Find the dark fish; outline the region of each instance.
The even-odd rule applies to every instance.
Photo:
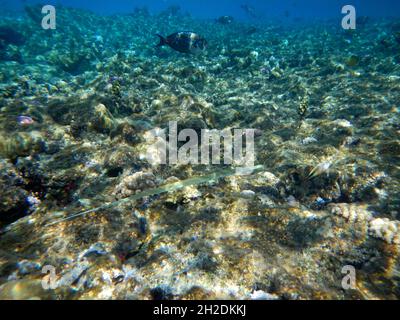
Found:
[[[193,32],[187,31],[183,32],[178,32],[171,35],[166,38],[158,34],[156,35],[160,38],[160,42],[156,47],[161,47],[167,45],[173,49],[179,52],[184,53],[189,53],[196,54],[201,52],[205,50],[207,46],[207,42],[204,38]]]
[[[217,23],[225,25],[231,24],[234,20],[235,19],[231,16],[222,16],[215,20],[216,22]]]
[[[241,9],[245,11],[245,12],[249,17],[257,19],[258,17],[259,19],[259,14],[257,14],[255,8],[249,5],[245,4],[243,4],[242,6],[241,4]]]

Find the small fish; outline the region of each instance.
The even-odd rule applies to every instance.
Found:
[[[204,38],[197,34],[189,31],[179,32],[172,34],[165,38],[158,34],[156,35],[160,38],[160,42],[156,47],[161,47],[167,45],[178,52],[196,54],[201,52],[205,50],[207,46],[207,42]]]
[[[34,123],[35,122],[31,117],[27,116],[18,116],[17,118],[17,122],[21,125],[30,125]]]
[[[245,31],[245,34],[250,35],[254,34],[258,32],[258,29],[255,27],[253,26],[249,28]]]
[[[225,25],[231,24],[234,20],[235,19],[231,16],[222,16],[215,20],[216,24],[217,23]]]
[[[259,14],[256,13],[256,9],[250,5],[244,4],[242,6],[241,4],[241,9],[250,17],[256,19],[260,17]]]

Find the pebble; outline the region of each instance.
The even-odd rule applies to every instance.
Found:
[[[254,191],[250,190],[243,190],[240,194],[242,198],[249,199],[253,199],[256,195],[256,193]]]

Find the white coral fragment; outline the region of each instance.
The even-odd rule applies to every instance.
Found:
[[[389,220],[388,218],[377,218],[369,222],[369,233],[374,237],[381,239],[390,244],[400,244],[400,238],[399,234],[400,228],[400,222],[396,221]]]

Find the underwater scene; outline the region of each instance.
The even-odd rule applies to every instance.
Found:
[[[61,1],[2,1],[0,15],[0,299],[75,300],[79,299],[146,300],[398,300],[400,294],[400,1],[235,0]]]

